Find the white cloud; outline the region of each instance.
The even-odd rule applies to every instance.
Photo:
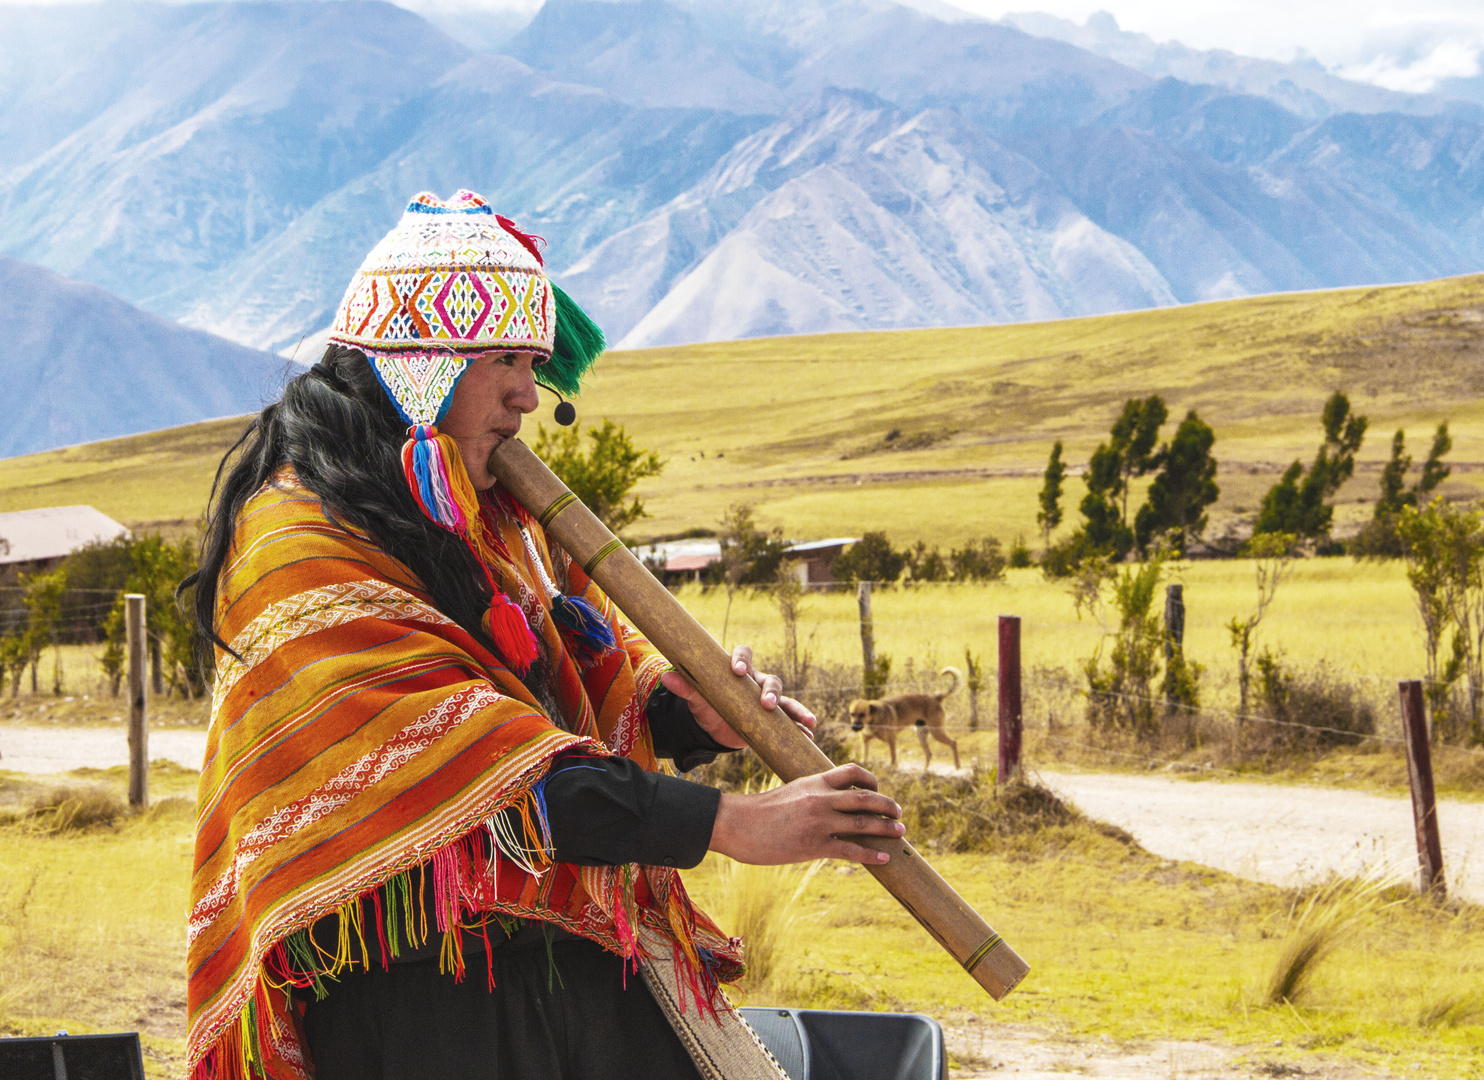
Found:
[[[1414,93],[1423,93],[1433,90],[1441,80],[1449,78],[1469,78],[1480,74],[1480,55],[1484,48],[1479,41],[1463,41],[1451,40],[1438,43],[1428,54],[1409,62],[1390,55],[1379,54],[1364,62],[1340,67],[1336,73],[1350,79],[1371,83],[1393,90]]]
[[[1020,11],[1041,11],[1080,23],[1101,9],[1113,14],[1122,29],[1148,35],[1158,41],[1174,40],[1198,49],[1226,49],[1239,54],[1286,61],[1309,55],[1328,68],[1390,87],[1386,79],[1402,80],[1408,88],[1470,70],[1484,44],[1484,2],[1477,0],[1221,0],[951,0],[957,6],[989,19]]]

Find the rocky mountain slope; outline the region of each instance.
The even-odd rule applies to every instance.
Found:
[[[258,348],[289,352],[327,324],[351,271],[416,190],[473,187],[549,243],[549,266],[624,344],[659,344],[763,334],[1051,318],[1274,290],[1422,279],[1477,269],[1484,254],[1484,109],[1305,75],[1302,68],[1152,44],[1116,30],[1089,38],[1023,19],[1019,26],[943,17],[886,0],[631,0],[551,0],[495,54],[459,42],[415,13],[374,0],[166,6],[124,2],[70,7],[0,9],[0,251],[101,286],[150,311]]]

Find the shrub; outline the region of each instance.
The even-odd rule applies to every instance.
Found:
[[[1007,561],[998,540],[992,537],[986,537],[976,542],[971,541],[962,549],[954,549],[950,556],[953,579],[959,581],[998,581],[1004,578]],[[1022,541],[1017,541],[1018,550],[1024,554],[1025,565],[1029,565],[1029,553]]]
[[[894,550],[882,531],[867,532],[846,551],[836,558],[831,573],[837,580],[848,583],[867,581],[887,583],[895,582],[901,575],[908,562],[906,554]]]
[[[1266,717],[1279,723],[1271,734],[1271,746],[1294,748],[1310,746],[1326,749],[1343,745],[1355,745],[1376,731],[1376,712],[1374,706],[1351,684],[1341,681],[1327,666],[1303,673],[1293,671],[1276,655],[1265,649],[1258,657],[1258,697]]]

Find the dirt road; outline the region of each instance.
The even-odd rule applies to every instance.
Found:
[[[1382,864],[1411,879],[1417,874],[1417,856],[1409,799],[1317,787],[1115,774],[1042,773],[1041,780],[1091,816],[1129,830],[1146,849],[1167,858],[1197,862],[1247,878],[1282,885],[1301,884],[1322,879],[1331,873],[1350,874]],[[1440,800],[1438,814],[1449,893],[1461,898],[1484,903],[1484,803]]]

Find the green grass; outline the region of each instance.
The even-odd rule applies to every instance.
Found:
[[[116,826],[52,835],[26,823],[0,826],[0,1032],[40,1036],[62,1029],[75,1033],[140,1030],[145,1047],[147,1076],[176,1077],[184,1075],[185,1019],[185,945],[183,927],[193,843],[196,772],[158,761],[150,769],[151,809]],[[35,778],[0,772],[0,805],[24,809],[60,779],[73,788],[100,786],[121,797],[127,782],[125,768],[79,771],[64,778]]]
[[[747,1004],[918,1010],[941,1016],[970,1012],[997,1021],[1026,1023],[1072,1037],[1110,1037],[1117,1041],[1208,1039],[1250,1048],[1252,1057],[1312,1069],[1316,1059],[1345,1060],[1388,1072],[1417,1068],[1429,1078],[1484,1077],[1484,1017],[1474,1003],[1484,971],[1484,911],[1468,905],[1439,906],[1409,898],[1359,926],[1311,969],[1308,993],[1295,1005],[1264,1005],[1271,978],[1301,925],[1305,896],[1186,864],[1167,862],[1088,827],[1010,839],[994,854],[935,856],[934,865],[1033,966],[1027,981],[995,1005],[865,872],[832,863],[806,886],[799,926],[786,945],[790,970],[776,970],[767,994]],[[721,903],[715,858],[688,876],[688,886],[703,904]]]
[[[634,528],[637,536],[715,525],[727,505],[754,502],[761,522],[802,538],[885,529],[894,540],[949,544],[982,534],[1035,537],[1035,493],[1051,442],[1063,439],[1072,464],[1084,462],[1128,395],[1163,394],[1176,420],[1192,407],[1216,427],[1223,493],[1212,520],[1215,530],[1251,511],[1288,461],[1314,454],[1323,399],[1339,387],[1373,423],[1357,477],[1341,494],[1340,521],[1365,517],[1393,429],[1406,426],[1414,452],[1425,453],[1427,436],[1441,418],[1452,422],[1456,462],[1484,461],[1484,409],[1477,395],[1484,350],[1479,276],[1412,285],[1273,296],[1118,315],[1009,326],[779,338],[613,353],[602,362],[579,406],[585,422],[611,418],[667,460],[665,473],[640,488],[652,516]],[[0,511],[84,501],[129,524],[190,523],[201,513],[216,463],[242,426],[229,419],[0,462]],[[1472,492],[1479,474],[1459,467],[1447,491]],[[927,446],[897,452],[883,439],[892,429]],[[1080,497],[1080,483],[1071,483],[1069,506]]]
[[[1206,1039],[1244,1047],[1253,1059],[1313,1068],[1317,1060],[1342,1060],[1391,1074],[1416,1067],[1431,1080],[1481,1077],[1484,1045],[1484,910],[1465,904],[1436,905],[1393,892],[1394,905],[1360,922],[1311,968],[1307,993],[1291,1006],[1263,1004],[1273,975],[1303,923],[1307,894],[1256,884],[1196,866],[1162,860],[1092,824],[1080,821],[994,839],[989,853],[933,856],[936,867],[1033,966],[1030,978],[1000,1004],[994,1004],[863,871],[833,862],[809,880],[778,948],[774,977],[751,1003],[908,1010],[1022,1023],[1063,1036],[1116,1039]],[[143,1030],[151,1077],[180,1076],[184,1049],[184,944],[180,921],[186,898],[193,821],[184,799],[117,827],[53,836],[15,825],[0,827],[0,1032],[38,1034],[64,1027],[72,1031]],[[688,888],[708,910],[728,910],[720,859],[713,857],[686,877]],[[195,780],[190,771],[165,767],[151,775],[156,798],[187,792]],[[0,774],[0,795],[51,781]],[[67,781],[121,786],[119,769]]]

